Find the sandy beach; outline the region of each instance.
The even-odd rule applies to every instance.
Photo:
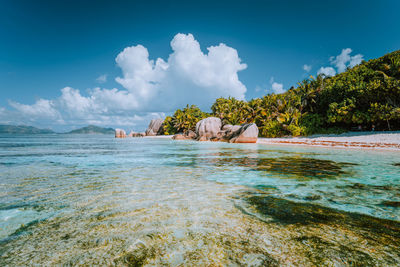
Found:
[[[316,135],[305,137],[270,138],[258,138],[257,143],[264,144],[273,144],[296,145],[318,146],[325,147],[352,148],[371,149],[400,150],[400,131],[394,131],[392,132],[350,132],[337,135]]]
[[[371,149],[379,149],[400,151],[400,131],[394,131],[390,132],[349,132],[337,135],[332,134],[330,135],[314,135],[306,137],[295,137],[273,138],[258,138],[257,144],[271,144],[294,145],[301,145],[312,146],[327,147],[348,148]],[[143,138],[152,138],[165,139],[172,138],[172,135],[166,135],[164,136],[148,136]]]

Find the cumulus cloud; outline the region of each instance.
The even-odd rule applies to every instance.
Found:
[[[320,74],[324,74],[326,76],[334,76],[336,73],[335,69],[331,67],[322,67],[318,70],[317,74],[319,75]]]
[[[104,83],[107,82],[107,74],[103,74],[105,75],[102,75],[96,78],[96,82],[100,83]]]
[[[337,68],[336,69],[332,67],[322,67],[318,70],[317,74],[323,74],[327,76],[333,76],[337,74],[335,73],[340,73],[345,71],[347,68],[351,68],[361,63],[363,59],[363,55],[359,54],[357,54],[353,56],[351,56],[352,50],[351,48],[345,48],[347,49],[342,49],[341,53],[335,57],[335,56],[330,57],[329,61],[330,61],[331,66],[332,65]]]
[[[207,47],[208,53],[203,53],[198,42],[192,34],[177,34],[173,39],[170,44],[173,51],[166,61],[160,58],[153,60],[149,59],[149,52],[144,46],[140,45],[125,48],[116,58],[116,63],[122,70],[123,76],[115,78],[125,89],[135,96],[138,109],[152,111],[156,109],[170,111],[191,103],[199,105],[202,109],[207,109],[217,97],[226,97],[231,96],[244,100],[246,88],[238,77],[238,72],[247,68],[247,65],[242,63],[236,50],[222,43],[217,46]]]
[[[54,100],[40,99],[31,105],[22,104],[14,101],[9,101],[9,105],[15,109],[10,111],[3,108],[0,109],[0,122],[10,124],[31,124],[46,127],[57,125],[59,129],[68,129],[89,124],[101,126],[126,127],[133,127],[137,130],[143,130],[151,119],[156,118],[162,118],[167,115],[162,112],[145,112],[135,111],[135,99],[132,94],[125,90],[96,88],[89,90],[87,96],[82,95],[79,90],[70,87],[66,87],[61,90],[60,96]]]
[[[9,101],[9,105],[11,106],[21,113],[26,115],[33,119],[34,118],[41,118],[56,119],[60,118],[60,115],[55,106],[53,101],[42,99],[37,100],[33,105],[27,105],[12,101]]]
[[[272,89],[274,93],[279,94],[285,92],[285,90],[283,88],[283,84],[278,83],[274,82],[272,85]]]
[[[312,66],[310,65],[304,64],[303,66],[303,70],[307,72],[310,72],[312,68]]]
[[[10,101],[9,105],[15,109],[11,111],[0,109],[0,121],[6,121],[6,115],[14,118],[21,122],[38,122],[50,121],[66,127],[90,124],[118,127],[124,126],[137,127],[142,131],[152,118],[165,117],[166,112],[171,112],[188,104],[196,104],[203,109],[208,109],[216,98],[232,96],[243,100],[245,96],[246,88],[239,79],[238,72],[247,68],[247,65],[242,63],[236,50],[222,43],[216,46],[207,47],[207,53],[203,53],[198,42],[192,34],[177,34],[170,43],[172,52],[166,60],[159,58],[152,60],[147,49],[140,44],[126,48],[118,54],[115,60],[122,72],[122,76],[115,79],[124,89],[118,89],[92,88],[84,95],[77,89],[66,87],[62,89],[59,98],[51,100],[41,98],[31,105]],[[107,74],[97,77],[96,82],[103,83],[107,81]]]
[[[329,58],[332,65],[336,66],[338,73],[344,72],[347,68],[348,67],[353,67],[361,63],[363,59],[363,55],[359,54],[355,55],[356,56],[351,56],[352,50],[351,48],[347,48],[342,50],[342,51],[338,56]]]
[[[349,63],[349,67],[351,68],[355,66],[360,64],[361,63],[363,59],[363,55],[359,54],[356,55],[351,57]]]
[[[271,89],[273,93],[278,94],[284,93],[286,91],[283,88],[283,84],[275,82],[274,77],[271,77],[270,79]]]

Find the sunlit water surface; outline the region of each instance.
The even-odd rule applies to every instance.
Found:
[[[274,146],[255,144],[233,144],[210,142],[173,141],[169,139],[143,138],[116,139],[107,135],[0,135],[0,225],[1,253],[4,261],[11,264],[17,256],[19,263],[68,264],[90,263],[103,264],[122,264],[137,259],[156,264],[176,265],[192,262],[212,264],[227,262],[226,249],[231,249],[231,257],[240,257],[240,264],[259,261],[260,248],[247,244],[248,252],[236,252],[234,243],[247,233],[249,220],[240,208],[242,192],[252,190],[296,202],[312,203],[342,211],[364,214],[379,218],[400,221],[400,208],[393,204],[400,201],[400,153],[384,151],[317,148],[289,146]],[[272,256],[282,253],[283,249],[277,251],[266,249]]]

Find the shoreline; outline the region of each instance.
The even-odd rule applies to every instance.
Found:
[[[305,137],[268,138],[258,138],[257,144],[288,145],[315,146],[320,147],[346,148],[361,149],[374,149],[396,151],[400,151],[400,131],[395,132],[387,132],[383,133],[371,132],[352,132],[336,135],[316,135]]]
[[[306,137],[293,137],[269,138],[259,137],[256,144],[275,145],[310,146],[323,147],[342,148],[383,150],[400,151],[400,131],[396,131],[394,132],[349,132],[336,135],[332,134],[326,135],[314,135]],[[173,135],[160,135],[156,136],[147,136],[143,138],[171,139]]]

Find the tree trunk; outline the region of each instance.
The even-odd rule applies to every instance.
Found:
[[[391,129],[390,124],[388,119],[386,119],[389,131],[391,131]]]

